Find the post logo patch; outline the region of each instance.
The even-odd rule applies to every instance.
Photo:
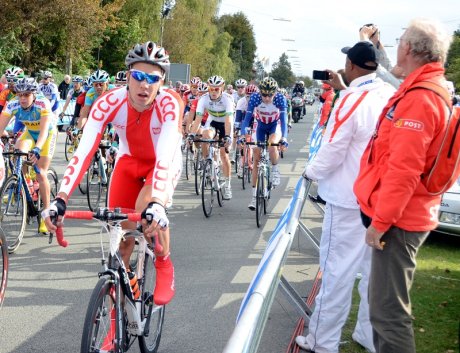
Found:
[[[424,125],[422,122],[414,120],[408,119],[399,119],[393,123],[394,127],[398,128],[402,128],[417,131],[423,131],[424,129]]]

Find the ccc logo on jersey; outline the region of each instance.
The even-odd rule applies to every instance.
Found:
[[[176,119],[177,115],[177,107],[176,103],[177,103],[171,96],[167,95],[160,99],[159,105],[160,115],[160,120],[162,123],[166,121],[173,121]]]

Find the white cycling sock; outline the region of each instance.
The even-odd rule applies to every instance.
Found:
[[[278,171],[278,165],[276,164],[272,164],[271,167],[272,167],[272,171]]]

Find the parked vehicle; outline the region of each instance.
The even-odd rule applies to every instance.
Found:
[[[440,232],[460,236],[460,178],[442,197],[441,205],[439,215],[439,224],[436,230]]]
[[[307,93],[305,100],[306,104],[313,105],[315,101],[315,96],[313,94],[309,93],[308,95]]]

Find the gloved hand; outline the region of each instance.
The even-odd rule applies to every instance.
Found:
[[[34,158],[38,161],[40,158],[41,149],[37,147],[35,147],[30,151],[29,152],[29,158],[31,159],[34,159],[31,157],[36,157]],[[33,160],[31,161],[34,162]]]
[[[187,137],[187,139],[189,142],[193,142],[195,138],[196,135],[193,133],[189,133]]]
[[[246,140],[245,136],[239,136],[237,142],[238,145],[243,144],[244,144]]]
[[[280,145],[286,148],[287,148],[289,144],[288,143],[286,139],[284,138],[283,137],[280,141]]]
[[[47,227],[49,231],[55,231],[56,229],[55,222],[61,222],[65,214],[66,209],[66,205],[65,201],[61,198],[58,197],[51,201],[50,206],[42,211],[41,215],[44,220]]]
[[[232,140],[231,136],[227,135],[223,138],[223,142],[225,146],[226,147],[230,146],[232,142]]]
[[[64,112],[62,112],[59,114],[59,118],[61,118],[61,120],[64,116]]]
[[[155,222],[159,226],[164,229],[168,227],[169,223],[169,221],[166,215],[166,212],[164,207],[160,204],[156,202],[150,202],[146,208],[144,210],[141,215],[141,217],[144,221],[144,219],[149,223]]]
[[[118,148],[112,145],[109,149],[106,150],[106,159],[109,163],[113,163],[118,152]]]

